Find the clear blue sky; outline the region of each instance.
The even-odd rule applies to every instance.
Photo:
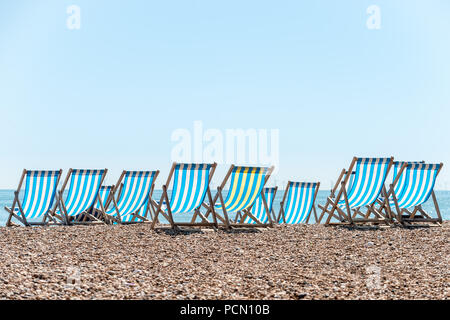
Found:
[[[22,168],[47,169],[77,167],[110,168],[109,182],[113,183],[122,169],[161,169],[160,182],[166,178],[171,160],[171,133],[178,128],[192,129],[194,120],[203,120],[204,127],[222,130],[235,128],[280,129],[280,165],[277,177],[279,181],[290,179],[321,181],[324,189],[328,189],[342,167],[348,166],[352,156],[394,156],[400,160],[422,160],[446,163],[438,182],[439,189],[450,189],[450,89],[450,0],[420,0],[273,1],[255,0],[237,1],[185,0],[171,1],[51,0],[2,0],[0,4],[0,188],[15,188]],[[70,30],[66,27],[67,7],[73,3],[81,8],[81,30]],[[368,30],[366,8],[374,3],[381,8],[381,30]],[[222,164],[214,182],[220,181],[226,166]]]

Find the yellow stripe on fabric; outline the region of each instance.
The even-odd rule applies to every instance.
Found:
[[[235,175],[238,175],[242,172],[239,172],[243,169],[239,168],[235,171],[234,176],[235,174],[233,184],[234,185],[230,186],[231,191],[230,196],[225,204],[225,208],[227,208],[234,203],[234,200],[236,192],[239,189],[238,186],[239,177]],[[246,167],[242,173],[244,177],[248,170]]]
[[[249,202],[248,202],[250,205],[254,203],[255,202],[257,197],[263,192],[264,192],[261,185],[264,184],[263,174],[262,176],[261,172],[258,176],[258,180],[254,191],[253,192],[251,199],[250,197],[251,201]],[[246,199],[243,202],[243,204],[247,203],[246,201],[247,201],[249,194]],[[258,189],[259,191],[261,188],[261,191],[260,193],[258,193]],[[262,206],[264,206],[263,202],[261,200]],[[243,208],[238,209],[241,210],[245,208]]]
[[[251,173],[247,172],[250,170],[246,169],[245,173],[243,174],[243,178],[239,189],[239,193],[237,196],[236,201],[234,201],[228,208],[227,206],[227,211],[233,212],[234,211],[236,207],[240,206],[242,197],[244,196],[244,193],[248,193],[248,189],[246,190],[245,191],[245,187],[247,184],[247,181],[251,180],[248,184],[250,186],[251,186],[251,182],[253,179],[253,168]]]
[[[256,170],[255,168],[251,174],[249,174],[249,182],[248,187],[246,191],[247,191],[243,200],[239,201],[231,210],[240,210],[244,209],[244,206],[247,201],[250,197],[254,199],[249,203],[252,204],[255,200],[256,199],[255,194],[258,195],[257,190],[260,190],[259,189],[261,182],[262,175],[255,172]],[[257,184],[255,188],[255,191],[252,192],[255,176],[257,176]],[[241,193],[241,199],[243,194],[244,193]],[[237,209],[235,208],[238,207]]]

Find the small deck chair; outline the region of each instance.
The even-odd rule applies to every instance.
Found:
[[[106,208],[108,204],[109,197],[114,188],[114,185],[110,185],[112,186],[101,186],[99,190],[99,198],[95,203],[94,205],[94,209],[99,210],[101,210],[101,207]]]
[[[289,181],[286,188],[280,207],[280,211],[277,220],[279,223],[294,224],[309,223],[311,212],[314,211],[315,221],[318,224],[318,218],[315,206],[315,200],[321,183],[295,182]]]
[[[400,223],[406,226],[411,226],[415,223],[434,223],[439,225],[442,223],[442,219],[434,191],[434,187],[437,176],[442,168],[443,164],[429,164],[421,162],[396,162],[394,165],[394,174],[395,180],[391,185],[388,193],[389,199],[389,206],[386,201],[381,209],[396,211],[395,217]],[[436,212],[437,218],[434,218],[422,208],[422,204],[428,200],[431,195]]]
[[[213,201],[217,219],[221,221],[224,226],[228,229],[232,227],[273,227],[273,222],[265,195],[262,191],[272,172],[275,167],[247,167],[230,165],[231,166],[222,183],[218,188],[218,191]],[[269,221],[265,224],[252,214],[251,209],[256,200],[260,195],[263,202],[266,215]],[[231,222],[229,215],[239,213],[245,218],[249,218],[256,223]],[[231,178],[230,187],[225,201],[222,194],[227,181]],[[221,210],[224,216],[220,216],[216,210]],[[217,200],[220,200],[220,204],[216,204]]]
[[[70,169],[59,193],[59,210],[52,213],[63,223],[68,225],[77,224],[104,223],[104,221],[91,214],[92,207],[99,199],[99,191],[107,172],[107,169]],[[68,190],[66,198],[64,200],[64,191],[68,184]],[[101,208],[101,212],[104,213],[104,208]],[[103,207],[102,202],[100,202],[100,207]]]
[[[150,201],[156,179],[160,171],[123,171],[117,183],[111,193],[107,202],[107,206],[112,204],[112,208],[106,210],[107,219],[120,224],[127,224],[143,222],[151,222],[146,218],[148,208],[147,203]],[[144,213],[140,210],[145,207]]]
[[[10,221],[13,217],[26,226],[57,224],[57,223],[50,214],[56,196],[57,188],[62,172],[62,170],[56,171],[46,171],[24,170],[23,171],[17,190],[14,193],[14,199],[11,208],[5,207],[5,209],[9,214],[6,226],[10,226],[15,225]],[[19,198],[20,191],[24,180],[25,180],[25,189],[22,203]],[[42,218],[42,222],[30,222],[29,219],[39,219]]]
[[[334,197],[333,190],[331,196],[327,198],[325,206],[319,206],[322,212],[319,222],[326,212],[328,215],[325,225],[338,224],[358,224],[373,223],[377,224],[382,223],[389,224],[389,217],[375,208],[377,201],[380,196],[386,197],[387,193],[385,186],[385,181],[393,163],[393,158],[360,158],[354,157],[348,171],[343,170],[336,185],[340,185],[339,191],[337,197]],[[348,185],[354,167],[356,167],[352,184]],[[331,224],[330,220],[334,217],[340,222]],[[367,210],[364,214],[360,209],[365,207]],[[355,218],[360,215],[363,218]],[[331,205],[331,209],[327,208]]]
[[[101,186],[99,190],[99,198],[95,203],[93,207],[92,206],[91,214],[97,218],[103,219],[105,217],[102,211],[102,208],[108,208],[109,202],[107,202],[111,200],[109,197],[114,187],[113,185],[109,186]]]
[[[262,195],[260,195],[252,206],[250,210],[251,214],[263,224],[269,224],[269,219],[266,213],[263,201]],[[266,199],[269,211],[272,215],[272,221],[276,221],[275,214],[273,210],[273,205],[274,201],[277,191],[277,186],[272,188],[264,188],[264,195]],[[256,224],[256,221],[255,221],[247,215],[243,215],[239,212],[235,221],[235,222],[239,223],[241,222],[245,224]]]
[[[209,209],[212,205],[212,198],[209,185],[215,171],[217,164],[191,164],[173,163],[172,167],[165,185],[163,185],[163,192],[159,202],[154,202],[155,210],[152,225],[152,229],[159,222],[158,217],[160,213],[168,220],[172,228],[176,229],[181,226],[193,227],[193,226],[217,228],[217,224],[215,212],[212,213],[213,221],[208,220],[204,214],[199,210],[203,207]],[[190,222],[175,222],[173,216],[179,214],[185,214],[188,213],[194,213]],[[173,177],[173,183],[170,200],[168,194],[168,189]],[[209,207],[205,202],[206,195],[209,200]],[[197,217],[202,220],[197,222]]]

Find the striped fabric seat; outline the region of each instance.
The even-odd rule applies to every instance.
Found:
[[[264,223],[269,223],[269,219],[267,215],[265,207],[263,201],[261,194],[256,200],[252,207],[250,211],[253,216],[258,219],[261,223],[266,224]],[[269,211],[269,213],[272,211],[274,200],[276,194],[277,188],[264,188],[264,194]],[[253,224],[257,224],[254,220],[247,215],[242,223]]]
[[[16,204],[13,209],[5,208],[8,212],[12,210],[15,214],[19,214],[27,220],[30,219],[36,219],[41,218],[50,211],[53,205],[55,198],[57,187],[61,173],[61,171],[40,171],[28,170],[24,172],[25,176],[25,188],[23,200],[21,204],[23,216]],[[18,190],[20,192],[20,185]]]
[[[402,173],[397,183],[394,188],[394,193],[397,199],[399,208],[409,208],[418,206],[426,202],[429,198],[434,187],[437,175],[440,168],[440,164],[412,163],[408,163],[405,169]],[[390,203],[391,207],[395,207],[394,201],[390,199]],[[396,167],[394,163],[394,173]],[[401,164],[399,163],[397,167]]]
[[[390,165],[391,158],[358,158],[356,161],[356,167],[354,180],[348,193],[348,201],[350,209],[357,208],[372,204],[379,196],[384,185],[388,173],[388,169]],[[340,200],[337,205],[342,209],[346,208],[345,200]]]
[[[113,202],[113,205],[111,209],[107,210],[107,214],[118,218],[120,217],[121,222],[132,222],[134,219],[136,214],[145,206],[148,201],[153,183],[157,174],[157,171],[125,171],[121,177],[121,180],[123,177],[123,185],[117,201]],[[120,185],[120,182],[116,185]]]
[[[257,167],[249,167],[235,166],[231,173],[231,181],[229,190],[223,207],[222,204],[215,204],[215,209],[224,210],[228,213],[235,213],[241,211],[250,207],[260,195],[265,183],[266,174],[268,173],[269,168]]]
[[[69,188],[67,196],[63,203],[67,216],[76,216],[86,211],[92,207],[97,198],[98,193],[104,177],[106,173],[106,169],[96,169],[92,170],[86,169],[71,169],[68,175],[70,176]]]
[[[283,208],[285,220],[286,224],[298,224],[306,222],[313,208],[315,198],[316,194],[316,190],[318,187],[318,183],[298,182],[289,182],[288,185],[289,191],[287,196],[287,200]]]
[[[189,213],[200,207],[200,206],[204,201],[209,184],[210,171],[213,165],[209,164],[176,164],[174,170],[173,175],[174,179],[172,191],[170,199],[170,209],[173,214]],[[167,213],[167,207],[163,205],[162,209]]]

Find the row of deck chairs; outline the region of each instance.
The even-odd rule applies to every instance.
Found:
[[[313,204],[319,188],[319,183],[289,183],[286,191],[287,199],[286,209],[276,217],[272,207],[277,188],[264,188],[274,168],[231,166],[213,199],[209,185],[216,168],[216,164],[185,164],[173,163],[166,182],[163,186],[161,199],[157,200],[153,198],[154,186],[160,171],[123,171],[115,185],[102,186],[108,169],[90,170],[70,169],[59,191],[57,188],[63,171],[42,171],[24,170],[11,207],[4,207],[9,214],[7,226],[14,225],[13,218],[25,226],[40,225],[60,225],[106,223],[110,224],[151,223],[153,229],[163,216],[173,228],[184,226],[216,227],[262,227],[273,226],[276,222],[299,223],[308,221],[310,211],[315,209]],[[174,215],[191,214],[191,220],[184,222],[175,221]],[[229,181],[229,188],[225,197],[224,189]],[[23,196],[19,196],[25,183]],[[172,191],[169,196],[169,185]]]
[[[392,158],[358,158],[354,157],[348,170],[343,169],[324,206],[318,205],[322,212],[319,218],[319,223],[326,217],[324,224],[347,224],[351,225],[364,224],[382,224],[391,225],[396,222],[406,226],[411,226],[417,223],[428,223],[440,225],[443,221],[436,198],[434,190],[436,179],[444,164],[430,164],[423,162],[402,162],[396,161]],[[430,213],[426,212],[422,206],[431,196],[435,209],[436,217],[432,217]],[[393,180],[386,189],[386,182],[389,172],[393,169]]]
[[[279,214],[275,214],[273,206],[277,188],[265,188],[265,186],[274,168],[231,166],[213,198],[210,188],[210,183],[216,168],[216,164],[173,164],[159,200],[153,198],[154,185],[160,171],[123,171],[115,186],[102,186],[107,170],[88,170],[70,169],[59,191],[56,191],[63,171],[34,171],[24,170],[11,207],[4,207],[9,214],[7,226],[13,225],[12,218],[27,226],[38,225],[107,223],[111,224],[150,223],[153,229],[163,216],[173,228],[184,226],[216,227],[268,227],[278,223],[294,224],[309,223],[313,212],[316,224],[325,219],[325,224],[344,224],[379,223],[392,224],[396,220],[405,225],[416,221],[441,223],[442,219],[433,189],[436,178],[442,166],[420,162],[394,162],[392,158],[354,158],[348,170],[343,169],[324,206],[318,205],[322,212],[319,217],[316,211],[315,201],[320,186],[319,182],[288,182],[282,199]],[[420,206],[432,196],[438,217],[433,218]],[[384,185],[391,167],[394,167],[394,179],[388,190]],[[189,213],[192,220],[184,222],[175,221],[174,216]],[[224,198],[224,189],[229,181],[228,192]],[[25,182],[24,196],[19,196]]]

